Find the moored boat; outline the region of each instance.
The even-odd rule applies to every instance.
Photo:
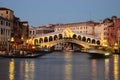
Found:
[[[29,51],[23,51],[21,52],[21,51],[9,52],[10,53],[2,54],[0,55],[0,57],[2,57],[2,58],[37,58],[37,57],[44,56],[45,54],[44,53],[33,53],[33,52],[29,52]],[[23,53],[24,52],[24,53]]]
[[[107,58],[111,56],[113,54],[108,51],[99,50],[95,49],[90,49],[92,50],[88,50],[88,54],[92,57],[95,58]]]
[[[0,57],[7,58],[38,58],[36,57],[44,56],[39,54],[34,54],[32,55],[0,55]]]

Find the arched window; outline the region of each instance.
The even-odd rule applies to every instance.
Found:
[[[83,36],[82,41],[86,41],[86,37],[84,37]]]
[[[92,44],[95,44],[95,39],[93,39],[92,42]]]
[[[38,44],[38,40],[36,38],[34,41],[34,45],[37,45]]]
[[[51,35],[49,38],[49,41],[52,41],[53,39]]]
[[[100,45],[100,41],[98,39],[97,44],[98,45]]]
[[[62,39],[63,35],[62,37],[62,34],[59,34],[59,39]]]
[[[78,39],[81,40],[81,36],[79,34]]]
[[[91,41],[91,39],[89,38],[87,38],[87,42],[90,43]]]
[[[1,29],[1,34],[2,36],[4,32],[2,28]]]
[[[54,40],[57,40],[58,39],[57,35],[54,35]]]
[[[73,34],[73,38],[76,39],[77,39],[77,35],[75,34]]]
[[[44,42],[48,42],[48,38],[46,36],[44,39]]]
[[[39,41],[39,43],[42,43],[43,42],[43,38],[40,38]]]

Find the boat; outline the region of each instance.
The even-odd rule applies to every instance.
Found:
[[[36,58],[44,55],[36,54],[35,54],[33,55],[0,55],[0,57],[7,58]]]
[[[89,49],[87,53],[93,58],[107,58],[111,56],[113,54],[108,51],[101,50],[95,49],[91,49],[90,51]]]
[[[34,53],[26,51],[25,50],[23,54],[22,52],[24,51],[21,52],[21,51],[17,52],[11,52],[4,54],[0,54],[0,57],[5,58],[36,58],[42,56],[46,55],[43,53]]]

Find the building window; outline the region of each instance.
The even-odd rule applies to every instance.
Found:
[[[29,33],[31,36],[32,31],[30,31]]]
[[[34,30],[33,32],[33,36],[35,34]]]
[[[1,25],[3,25],[3,21],[1,21]]]
[[[9,25],[10,27],[10,23],[8,23]]]
[[[1,36],[3,33],[3,29],[1,27]]]
[[[8,26],[8,22],[6,20],[6,26]]]
[[[8,11],[6,11],[6,14],[8,14]]]

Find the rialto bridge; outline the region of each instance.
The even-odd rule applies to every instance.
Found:
[[[37,46],[41,48],[50,48],[58,44],[63,43],[68,43],[66,42],[74,43],[81,46],[85,48],[90,48],[91,45],[101,45],[100,39],[95,38],[94,36],[86,35],[80,33],[72,32],[73,31],[68,28],[66,28],[66,29],[62,31],[49,33],[47,34],[39,35],[35,36],[32,40],[32,44]]]

